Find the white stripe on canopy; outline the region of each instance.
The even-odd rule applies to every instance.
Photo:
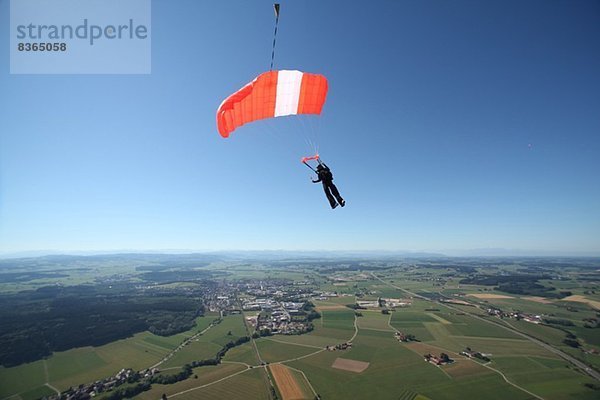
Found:
[[[295,70],[282,70],[278,71],[275,112],[274,117],[297,114],[303,73]]]

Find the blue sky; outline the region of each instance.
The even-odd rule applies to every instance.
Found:
[[[243,249],[387,250],[440,251],[457,254],[468,249],[492,248],[519,249],[541,254],[600,254],[600,4],[596,1],[423,1],[333,2],[283,1],[274,67],[321,73],[329,78],[330,90],[321,120],[300,122],[287,118],[244,126],[225,141],[216,132],[215,111],[222,99],[269,68],[274,18],[270,1],[152,1],[152,73],[148,75],[9,75],[8,0],[0,1],[0,115],[0,252],[35,250],[189,249],[194,250]],[[330,210],[320,186],[309,183],[310,171],[297,160],[311,152],[301,135],[318,138],[321,156],[333,169],[336,184],[347,201],[346,208]]]

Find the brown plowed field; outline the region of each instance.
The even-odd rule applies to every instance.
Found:
[[[364,371],[368,367],[370,363],[354,360],[341,358],[337,358],[332,365],[333,368],[354,372],[359,373]]]
[[[271,364],[269,367],[283,400],[298,400],[307,399],[307,397],[294,377],[286,366],[279,364]]]

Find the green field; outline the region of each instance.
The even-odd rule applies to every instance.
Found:
[[[256,344],[262,359],[266,362],[273,363],[300,357],[321,350],[318,348],[308,347],[291,344],[286,344],[275,341],[267,339],[260,339],[256,341]]]
[[[43,386],[46,381],[44,366],[44,361],[37,361],[35,362],[21,365],[17,367],[9,368],[0,367],[0,398],[4,398],[17,393],[22,393],[40,388],[47,388]]]
[[[269,400],[269,394],[268,388],[265,383],[264,372],[261,368],[255,368],[226,380],[212,384],[204,388],[196,390],[177,396],[177,400],[211,400],[216,399],[239,400],[255,399],[258,400]]]
[[[363,329],[386,330],[387,331],[393,332],[393,330],[388,324],[389,318],[390,320],[390,315],[383,314],[379,311],[372,311],[360,310],[362,316],[357,318],[357,323],[359,328]]]
[[[237,362],[244,363],[250,365],[258,365],[258,361],[256,355],[253,344],[250,342],[242,345],[234,347],[227,352],[223,360],[229,362]]]
[[[186,338],[203,329],[212,321],[213,317],[201,317],[197,319],[197,326],[191,330],[183,333],[167,337],[162,337],[146,332],[137,334],[130,338],[116,341],[106,345],[97,347],[83,347],[55,353],[46,360],[42,360],[10,368],[0,367],[0,399],[14,394],[21,393],[21,397],[31,397],[27,392],[45,391],[49,390],[43,383],[48,382],[60,390],[66,390],[71,386],[89,382],[111,376],[123,368],[144,369],[159,361]],[[241,316],[237,316],[237,324],[227,322],[224,326],[226,330],[233,329],[237,334],[245,332],[243,327],[238,327]],[[222,334],[214,339],[222,342]],[[215,353],[220,349],[221,345],[216,345]]]
[[[412,309],[403,309],[393,312],[392,323],[399,322],[437,322],[437,320],[433,317],[424,312],[419,312],[415,311],[411,308]]]
[[[541,396],[556,399],[594,399],[594,392],[590,389],[586,388],[583,384],[587,382],[593,382],[591,378],[586,378],[569,368],[567,363],[561,360],[535,357],[518,356],[508,357],[495,357],[492,366],[504,372],[509,379],[527,389],[532,391]]]
[[[254,398],[261,399],[266,399],[267,391],[262,378],[263,371],[259,368],[252,370],[238,364],[222,364],[217,366],[208,366],[194,369],[192,377],[172,385],[153,385],[152,389],[135,397],[136,399],[149,400],[153,400],[160,399],[162,395],[172,396],[179,393],[176,398],[181,399],[209,399],[213,398],[234,399]],[[246,371],[234,376],[232,375],[242,371]],[[227,378],[219,382],[216,381]],[[243,397],[245,392],[247,397]]]
[[[220,323],[213,326],[186,346],[183,350],[179,351],[172,357],[161,365],[162,368],[168,368],[182,366],[185,364],[200,360],[214,358],[216,354],[224,345],[230,341],[235,341],[240,337],[246,335],[244,323],[242,314],[225,316]]]
[[[501,327],[494,324],[481,321],[465,316],[462,323],[454,323],[450,325],[446,325],[446,327],[450,333],[454,336],[481,337],[503,338],[514,339],[520,339],[521,337]]]
[[[4,397],[42,386],[46,381],[44,362],[46,365],[48,382],[60,390],[67,390],[70,386],[111,376],[123,368],[144,369],[157,362],[172,349],[167,347],[169,341],[161,341],[161,337],[146,332],[134,335],[132,338],[120,340],[100,347],[86,347],[55,353],[47,359],[11,368],[0,368],[0,396]]]
[[[353,331],[321,328],[316,325],[315,330],[307,334],[299,335],[288,335],[276,336],[277,340],[279,341],[295,343],[313,346],[323,348],[328,345],[333,345],[350,339],[353,333]]]
[[[321,312],[322,318],[316,323],[320,323],[323,328],[335,329],[342,330],[354,330],[354,316],[355,314],[353,310],[348,309],[346,310],[329,310]]]

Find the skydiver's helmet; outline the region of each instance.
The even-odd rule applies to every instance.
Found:
[[[318,164],[316,169],[318,170],[316,171],[321,171],[325,169],[325,168],[322,164]]]

